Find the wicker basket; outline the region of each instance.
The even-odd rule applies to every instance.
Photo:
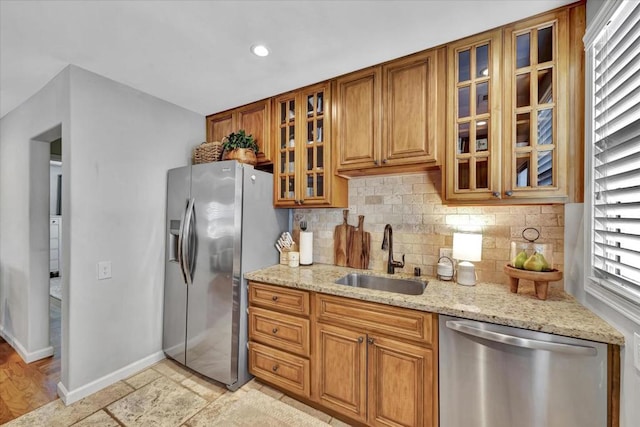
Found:
[[[193,149],[193,164],[209,163],[212,162],[219,161],[223,152],[222,143],[218,141],[212,142],[204,142],[198,146]]]

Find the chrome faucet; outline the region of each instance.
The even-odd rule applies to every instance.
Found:
[[[383,240],[381,249],[384,250],[388,249],[387,274],[395,274],[395,268],[404,268],[405,254],[402,255],[402,261],[393,261],[393,254],[392,227],[389,223],[385,225]]]

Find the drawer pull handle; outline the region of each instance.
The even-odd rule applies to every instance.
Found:
[[[363,342],[363,337],[358,337],[358,342],[361,343]]]
[[[274,365],[272,368],[272,371],[275,372],[277,371],[279,367],[278,365]]]
[[[367,340],[368,344],[372,344],[374,343],[374,339],[372,338],[368,338]]]
[[[272,330],[273,334],[276,334],[278,332],[278,328],[273,328]]]
[[[274,301],[277,301],[278,300],[278,296],[274,296],[276,295],[272,296],[272,300]]]

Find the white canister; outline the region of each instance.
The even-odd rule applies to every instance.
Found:
[[[291,251],[289,252],[288,253],[288,262],[290,267],[297,267],[299,266],[300,258],[300,253],[296,251]]]

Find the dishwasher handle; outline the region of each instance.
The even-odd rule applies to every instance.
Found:
[[[542,341],[532,339],[519,337],[501,333],[480,329],[464,323],[460,321],[446,321],[445,324],[447,328],[457,331],[461,333],[504,344],[509,345],[526,348],[578,355],[593,356],[597,355],[597,349],[593,347]]]

